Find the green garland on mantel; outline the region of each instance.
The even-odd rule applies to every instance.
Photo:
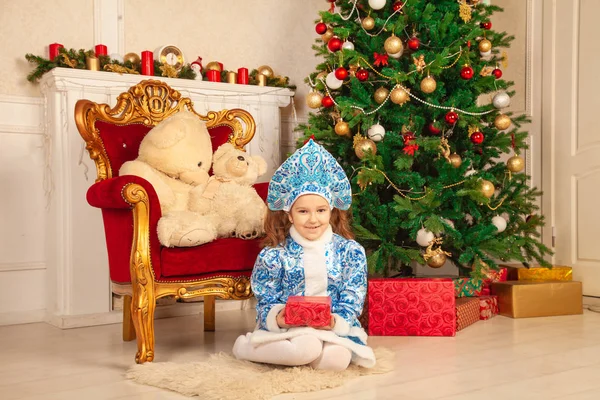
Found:
[[[51,60],[29,53],[25,55],[26,60],[33,64],[37,64],[36,68],[27,75],[27,80],[33,83],[38,83],[44,74],[57,67],[77,69],[86,69],[86,57],[95,57],[95,50],[90,50],[78,49],[80,50],[60,48],[58,56]],[[113,72],[103,69],[108,65],[113,65],[126,68],[133,72],[127,72],[123,71],[122,73],[132,73],[136,71],[141,74],[141,64],[133,64],[129,61],[122,62],[110,58],[110,56],[99,56],[100,68],[101,72]],[[267,86],[289,88],[287,89],[295,90],[297,86],[289,84],[289,77],[267,77]],[[189,64],[185,64],[178,72],[176,78],[192,80],[196,78],[196,74]],[[154,76],[163,77],[162,64],[155,60],[154,63]],[[257,70],[253,70],[250,75],[249,85],[258,85],[257,74]],[[222,81],[224,81],[228,71],[222,71]],[[207,81],[206,75],[202,80]]]

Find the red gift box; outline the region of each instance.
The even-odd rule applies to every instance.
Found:
[[[482,296],[487,296],[491,295],[491,284],[495,282],[502,282],[507,281],[508,277],[508,270],[506,267],[502,267],[498,270],[489,269],[485,274],[487,278],[484,281],[483,288],[480,294]]]
[[[454,285],[452,279],[419,278],[377,278],[368,280],[368,335],[391,336],[454,336],[456,331],[456,315],[454,291]]]
[[[480,320],[480,303],[478,298],[471,298],[465,297],[456,299],[457,327],[457,332],[471,325]]]
[[[490,295],[488,296],[483,296],[479,297],[480,311],[480,320],[486,320],[491,318],[498,314],[498,297],[494,295]]]
[[[330,325],[331,321],[331,298],[328,296],[289,296],[285,308],[285,324],[293,326],[301,326],[322,327]]]

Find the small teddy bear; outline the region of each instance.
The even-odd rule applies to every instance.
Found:
[[[263,224],[266,211],[266,206],[263,200],[252,186],[256,182],[258,177],[266,172],[267,164],[265,160],[258,156],[250,156],[243,151],[236,149],[231,143],[225,143],[216,150],[213,156],[213,175],[206,184],[200,184],[190,191],[189,209],[201,215],[210,217],[217,230],[218,237],[236,237],[244,239],[251,239],[261,236],[264,232]]]

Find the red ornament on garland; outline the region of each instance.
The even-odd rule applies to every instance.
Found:
[[[467,80],[472,79],[474,73],[473,68],[467,65],[461,69],[460,74],[462,79]]]
[[[393,8],[392,6],[394,12],[397,11],[403,7],[404,3],[401,1],[397,1],[393,4]]]
[[[332,107],[334,104],[333,99],[329,96],[324,96],[322,99],[321,103],[323,107],[328,108]]]
[[[484,140],[484,135],[482,132],[476,131],[470,137],[470,139],[472,143],[477,145],[481,144]]]
[[[362,68],[355,73],[356,78],[360,81],[365,81],[368,79],[369,75],[369,74],[368,70]]]
[[[415,139],[415,135],[414,132],[408,131],[404,133],[403,134],[403,140],[405,145],[409,144],[410,142],[411,141]]]
[[[327,30],[327,26],[325,23],[321,22],[315,26],[316,33],[320,35],[324,34]]]
[[[480,27],[487,30],[490,30],[492,26],[492,23],[489,21],[485,21],[480,24]]]
[[[441,130],[437,121],[433,121],[435,122],[431,122],[428,126],[428,129],[431,134],[435,134],[436,135],[441,133]]]
[[[409,48],[410,49],[414,51],[418,50],[420,46],[420,40],[415,36],[414,36],[408,40],[407,44]]]
[[[333,37],[328,41],[327,46],[330,51],[333,52],[339,51],[341,48],[343,43],[342,42],[338,37]]]
[[[453,111],[450,111],[445,115],[445,119],[447,123],[452,125],[456,123],[458,119],[458,115],[457,113]]]
[[[492,72],[496,79],[500,79],[501,78],[503,73],[501,72],[503,71],[498,68],[495,68]]]
[[[335,71],[335,77],[340,80],[344,80],[348,77],[348,73],[349,74],[347,69],[343,67],[338,67]]]

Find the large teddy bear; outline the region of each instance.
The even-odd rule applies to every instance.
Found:
[[[267,165],[264,159],[259,156],[250,156],[243,151],[236,149],[230,142],[220,146],[213,155],[213,175],[206,184],[200,184],[191,190],[189,209],[210,218],[216,227],[218,237],[229,237],[233,236],[244,239],[252,239],[262,235],[264,231],[263,225],[266,212],[266,206],[264,201],[252,186],[256,182],[258,177],[266,172]]]
[[[209,242],[216,238],[216,229],[211,218],[202,216],[188,209],[189,195],[192,188],[208,181],[209,177],[208,172],[211,166],[212,150],[210,135],[204,122],[191,112],[181,111],[166,119],[150,130],[141,142],[137,159],[124,163],[119,171],[120,175],[135,175],[145,179],[155,188],[161,207],[162,216],[158,223],[157,231],[159,240],[163,246],[189,247]]]

